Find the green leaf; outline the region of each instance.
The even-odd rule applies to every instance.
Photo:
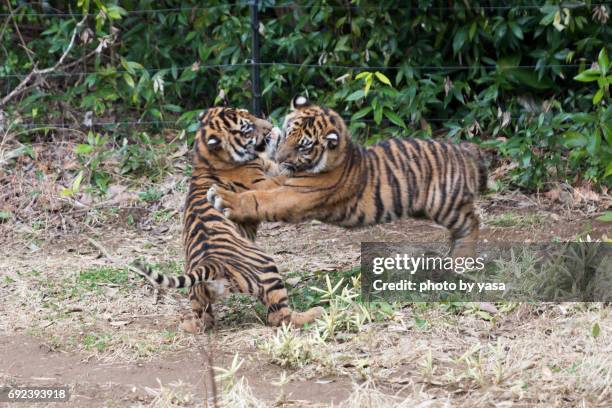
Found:
[[[0,221],[7,220],[11,218],[12,216],[12,212],[8,211],[0,211]]]
[[[537,73],[533,69],[518,66],[520,62],[520,55],[512,55],[501,58],[497,61],[497,70],[509,79],[520,84],[528,86],[535,89],[546,90],[554,87],[553,81],[548,77],[539,78]]]
[[[150,114],[154,117],[158,119],[161,119],[162,117],[162,113],[156,108],[150,108],[149,111]]]
[[[353,20],[351,23],[351,30],[354,36],[359,37],[361,36],[361,30],[357,21]]]
[[[538,74],[528,68],[519,68],[508,71],[508,76],[512,78],[515,81],[521,84],[526,85],[534,89],[543,90],[552,88],[555,85],[549,77],[545,77],[541,79],[538,78]]]
[[[74,193],[78,192],[84,175],[84,171],[80,171],[73,182],[72,185],[71,189],[73,193]]]
[[[352,115],[351,120],[356,120],[362,118],[368,114],[372,111],[372,107],[368,106],[361,109],[354,114]]]
[[[357,75],[356,75],[355,79],[358,80],[368,76],[371,76],[372,74],[372,73],[368,71],[363,71],[365,72],[362,72]]]
[[[474,21],[471,25],[469,31],[468,37],[470,41],[473,40],[474,37],[477,31],[478,26],[477,21]]]
[[[595,94],[592,101],[593,105],[595,105],[599,103],[602,99],[604,94],[604,90],[603,89],[599,89]]]
[[[452,43],[453,50],[455,54],[462,48],[465,42],[466,38],[466,31],[465,27],[462,27],[462,28],[458,30],[453,39],[453,45]]]
[[[375,71],[375,75],[379,81],[387,85],[392,86],[392,85],[388,77],[387,77],[382,73],[377,71],[376,73]]]
[[[88,154],[93,150],[93,146],[92,146],[88,144],[78,144],[75,149],[75,152],[78,154],[84,154],[82,155]]]
[[[367,95],[371,86],[373,82],[373,77],[374,76],[370,75],[365,78],[364,96],[365,95]]]
[[[589,140],[587,146],[587,152],[593,157],[594,157],[599,153],[601,144],[601,134],[598,128],[596,128],[590,135]]]
[[[133,75],[137,72],[134,71],[137,69],[143,69],[144,67],[139,63],[131,61],[129,61],[125,60],[127,59],[121,58],[120,62],[124,68],[129,73]]]
[[[576,131],[566,131],[562,136],[562,143],[565,147],[569,148],[578,147],[583,147],[587,145],[587,138],[582,134]]]
[[[135,83],[132,77],[132,76],[127,73],[123,73],[123,78],[128,86],[131,88],[133,88],[135,87]]]
[[[352,93],[348,96],[347,95],[346,101],[355,101],[361,99],[365,96],[365,90],[364,92],[363,88]]]
[[[582,82],[592,82],[597,81],[597,80],[600,76],[600,71],[597,69],[587,69],[576,76],[575,75],[574,80]]]
[[[515,37],[522,40],[524,38],[523,35],[522,29],[520,27],[516,22],[511,22],[510,21],[509,26]]]
[[[516,68],[520,62],[520,56],[518,55],[511,55],[509,56],[503,57],[499,59],[496,63],[497,67],[498,70],[502,72],[511,69],[516,69]]]
[[[383,112],[383,107],[380,105],[378,105],[374,110],[374,119],[376,123],[376,124],[380,124],[382,120]]]
[[[180,77],[178,81],[181,82],[187,82],[192,80],[196,78],[197,74],[197,72],[191,69],[193,68],[189,67],[182,72]]]
[[[592,334],[593,338],[597,338],[600,334],[601,331],[600,328],[599,324],[597,322],[593,324],[592,329]]]
[[[403,128],[407,128],[404,122],[399,115],[392,111],[384,109],[384,115],[394,124]]]
[[[598,56],[598,63],[600,68],[603,73],[604,77],[606,75],[608,70],[609,64],[607,53],[605,48],[602,48]]]
[[[540,10],[543,14],[547,14],[540,20],[539,24],[544,26],[549,25],[553,22],[557,13],[557,7],[552,5],[546,5]]]
[[[529,167],[531,163],[532,154],[531,150],[529,150],[523,155],[522,159],[522,163],[523,167]]]
[[[74,195],[75,193],[72,189],[68,188],[62,188],[62,189],[60,192],[60,196],[63,197],[70,197]]]
[[[612,211],[607,211],[602,215],[596,218],[596,220],[606,222],[612,222]]]
[[[182,112],[182,108],[180,106],[173,104],[165,104],[164,103],[163,108],[169,111],[177,113],[181,113]]]
[[[109,17],[113,20],[117,20],[122,18],[123,15],[127,15],[127,11],[121,7],[114,5],[110,5],[109,7],[108,5],[106,12]]]

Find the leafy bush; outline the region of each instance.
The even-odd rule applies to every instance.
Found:
[[[293,95],[302,93],[343,113],[358,140],[371,142],[394,135],[440,136],[484,142],[519,164],[510,177],[516,184],[529,188],[542,187],[547,180],[590,181],[608,185],[612,176],[609,90],[610,74],[606,62],[612,40],[608,3],[548,1],[535,7],[532,0],[506,1],[421,0],[410,3],[391,1],[355,0],[349,2],[306,0],[291,6],[282,1],[264,0],[260,4],[261,70],[264,112],[279,121]],[[233,106],[249,107],[252,97],[249,60],[251,32],[248,3],[132,0],[122,1],[108,0],[34,3],[10,0],[0,6],[0,13],[14,14],[14,24],[3,24],[0,66],[0,89],[10,92],[34,66],[51,68],[66,49],[81,13],[91,14],[84,29],[79,31],[76,45],[59,71],[51,73],[5,108],[10,118],[26,123],[69,123],[80,126],[89,111],[94,123],[106,123],[95,128],[112,136],[107,143],[118,147],[127,133],[115,123],[131,121],[130,143],[146,125],[151,133],[173,124],[193,132],[198,110],[224,101]],[[21,134],[23,143],[49,133],[30,130]]]

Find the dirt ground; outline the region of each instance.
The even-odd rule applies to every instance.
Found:
[[[0,381],[0,385],[69,385],[72,394],[69,402],[60,406],[88,407],[151,406],[206,406],[206,397],[211,395],[210,366],[221,367],[217,395],[227,406],[348,407],[511,407],[608,407],[612,405],[612,308],[603,304],[498,304],[483,315],[464,305],[455,310],[443,304],[415,304],[396,307],[386,320],[364,324],[360,330],[322,343],[311,338],[309,328],[284,335],[262,324],[265,315],[255,301],[243,298],[228,299],[217,311],[218,324],[211,333],[192,335],[179,330],[180,316],[188,307],[184,292],[153,292],[140,278],[127,273],[124,266],[138,256],[176,272],[181,269],[180,216],[175,213],[164,219],[135,211],[128,226],[125,213],[118,211],[100,215],[100,221],[75,234],[52,229],[38,229],[12,221],[0,225]],[[293,295],[307,286],[313,276],[351,269],[359,264],[360,241],[445,241],[445,231],[426,221],[406,220],[401,222],[350,231],[314,222],[297,225],[265,224],[258,235],[258,244],[275,257]],[[564,211],[524,196],[492,196],[482,202],[482,240],[528,242],[612,237],[612,224],[600,222],[581,212]],[[279,364],[274,339],[284,338],[286,349],[297,354],[290,364]]]

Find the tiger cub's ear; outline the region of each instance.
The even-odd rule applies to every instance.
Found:
[[[306,107],[310,105],[311,104],[307,97],[301,95],[297,95],[292,99],[291,104],[291,109],[292,111],[298,109]]]

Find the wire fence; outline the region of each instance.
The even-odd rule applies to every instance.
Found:
[[[21,123],[14,125],[22,129],[32,130],[55,129],[77,130],[101,128],[140,127],[157,127],[161,126],[165,128],[174,129],[185,129],[195,122],[186,123],[181,124],[176,120],[158,120],[152,121],[148,120],[146,121],[113,121],[93,122],[86,125],[82,123]],[[454,123],[458,121],[457,118],[450,118],[428,117],[424,116],[416,121],[417,122],[421,119],[427,122],[440,123]],[[543,113],[550,115],[556,114],[553,112],[532,112],[521,115],[513,115],[497,118],[500,123],[506,118],[519,119],[529,116],[535,117]],[[348,125],[361,123],[378,124],[374,119],[364,119],[366,118],[353,119],[349,116],[342,116],[344,120]],[[569,115],[577,114],[582,112],[562,112]],[[465,125],[472,124],[471,120],[470,122]],[[465,122],[465,118],[460,121]]]
[[[140,68],[132,70],[76,71],[64,71],[52,72],[44,76],[51,77],[77,77],[93,75],[109,75],[146,72],[150,74],[182,71],[192,69],[195,73],[210,69],[230,70],[240,68],[252,68],[254,113],[260,115],[257,100],[262,97],[260,89],[256,85],[259,81],[259,73],[254,67],[291,67],[299,69],[374,71],[413,70],[428,74],[439,73],[445,71],[493,70],[542,69],[556,68],[565,69],[575,69],[586,66],[586,62],[579,64],[574,63],[558,64],[531,64],[511,66],[485,65],[409,65],[411,64],[381,66],[301,63],[284,61],[258,61],[258,52],[254,52],[251,58],[241,63],[223,64],[193,64],[188,66],[156,68]],[[257,0],[252,0],[248,2],[230,3],[206,6],[132,10],[125,11],[125,15],[137,15],[163,13],[163,14],[188,11],[224,9],[249,6],[251,8],[252,32],[253,37],[258,36],[258,24],[253,24],[253,17],[257,18],[257,10],[269,9],[311,9],[315,8],[346,9],[390,10],[380,6],[333,5],[325,4],[298,4],[288,3],[273,5],[263,5]],[[93,123],[86,127],[156,126],[181,127],[176,120],[155,120],[153,121],[110,121]],[[25,6],[20,6],[11,13],[0,13],[0,17],[84,17],[84,13],[46,12],[40,13],[22,12],[18,10]],[[538,9],[551,4],[534,4],[530,5],[502,5],[498,6],[474,5],[474,10],[519,10]],[[26,123],[17,125],[21,128],[32,129],[57,128],[72,129],[85,126],[77,123],[70,124],[60,123]],[[598,3],[559,3],[558,7],[576,8],[606,6],[612,4],[612,0]],[[414,10],[420,12],[431,10],[456,10],[466,8],[462,5],[461,7],[431,7],[423,8],[408,6],[398,6],[391,9]],[[0,79],[24,78],[30,73],[1,73]],[[422,117],[429,122],[457,121],[451,118]],[[379,123],[372,119],[353,119],[346,117],[346,122],[371,123]],[[522,116],[511,116],[516,119]]]
[[[132,71],[122,70],[87,71],[65,72],[54,72],[44,75],[48,77],[65,77],[95,75],[101,75],[120,74],[136,72],[142,72],[155,73],[164,71],[169,72],[174,70],[179,71],[191,69],[197,72],[207,69],[230,69],[244,67],[251,67],[255,65],[266,67],[277,66],[303,68],[311,68],[343,70],[380,71],[410,69],[424,71],[434,71],[432,72],[459,70],[490,70],[501,69],[505,70],[547,68],[579,68],[585,64],[532,64],[500,67],[496,65],[439,65],[439,66],[427,65],[378,66],[346,65],[310,64],[287,62],[247,62],[230,64],[203,64],[194,69],[193,65],[177,67],[153,68],[143,68]],[[7,78],[23,78],[30,73],[16,73],[14,74],[0,74],[0,79]]]

